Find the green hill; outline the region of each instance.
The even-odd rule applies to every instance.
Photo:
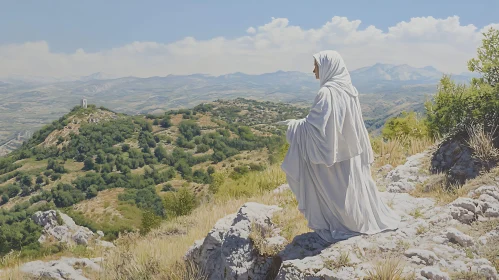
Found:
[[[132,116],[118,113],[91,105],[87,108],[75,107],[69,113],[34,133],[32,138],[11,154],[0,159],[0,254],[4,254],[13,249],[28,252],[43,252],[37,240],[42,229],[31,221],[30,216],[37,210],[58,208],[72,217],[78,224],[86,226],[94,231],[102,230],[107,240],[115,239],[120,232],[142,228],[144,212],[163,219],[167,219],[177,214],[173,193],[187,193],[195,202],[207,198],[216,173],[226,173],[235,178],[253,170],[262,170],[279,160],[279,152],[285,141],[283,128],[272,125],[275,121],[306,116],[306,110],[280,103],[263,102],[241,99],[201,104],[191,109],[173,110],[162,115]],[[172,201],[171,206],[163,201]]]

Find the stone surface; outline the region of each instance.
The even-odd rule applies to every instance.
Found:
[[[273,190],[273,193],[281,193],[285,191],[290,189],[288,184],[284,184],[282,185],[277,188]]]
[[[446,236],[451,242],[456,243],[464,247],[469,247],[474,245],[474,241],[473,238],[469,236],[454,228],[448,228],[447,231]]]
[[[88,278],[84,277],[81,272],[81,268],[85,267],[86,268],[97,271],[100,271],[100,267],[97,263],[99,260],[83,258],[80,259],[76,258],[68,258],[64,257],[58,260],[46,262],[40,261],[35,261],[26,263],[22,265],[20,270],[24,273],[28,274],[45,279],[68,280],[66,279],[79,280],[87,280]]]
[[[420,270],[421,276],[428,278],[426,279],[435,280],[449,280],[451,279],[447,273],[440,271],[440,269],[436,267],[425,267]]]
[[[428,265],[434,265],[439,259],[434,252],[428,250],[414,249],[409,249],[403,254],[410,259],[415,257],[419,260],[421,260],[423,264]]]
[[[436,151],[433,155],[431,161],[431,168],[434,173],[440,172],[441,173],[446,173],[448,182],[452,184],[464,184],[466,180],[474,178],[479,175],[479,172],[482,168],[482,162],[472,157],[473,153],[463,140],[461,135],[452,139],[447,139],[441,143]]]
[[[252,223],[264,227],[272,227],[270,219],[273,213],[281,209],[276,206],[269,206],[250,202],[243,205],[239,210],[237,214],[233,214],[219,220],[204,240],[196,242],[186,255],[185,259],[194,261],[197,264],[205,271],[209,279],[263,279],[266,275],[275,261],[273,258],[260,256],[256,251],[249,236],[252,228]],[[281,236],[270,239],[268,244],[277,245],[286,241]]]
[[[421,183],[425,181],[427,177],[426,175],[422,174],[420,169],[421,161],[426,155],[426,153],[420,153],[407,158],[407,162],[403,165],[398,166],[394,169],[389,172],[385,179],[387,187],[387,192],[400,193],[405,193],[414,190],[416,184]]]
[[[103,237],[103,233],[96,235],[89,229],[85,227],[77,225],[71,217],[61,212],[54,210],[43,211],[39,211],[33,214],[31,218],[37,224],[44,227],[42,234],[39,239],[39,243],[43,243],[49,241],[55,241],[87,246],[92,241],[96,241],[95,244],[105,247],[115,247],[112,243],[96,239]],[[61,224],[58,223],[57,215],[59,215]]]

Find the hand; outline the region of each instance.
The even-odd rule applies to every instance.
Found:
[[[293,119],[288,119],[288,120],[276,122],[275,124],[278,125],[289,125],[289,124],[292,120]]]

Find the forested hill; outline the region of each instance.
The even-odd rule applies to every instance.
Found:
[[[217,191],[217,174],[223,173],[234,179],[252,170],[262,170],[281,159],[285,141],[283,128],[272,125],[275,121],[306,116],[306,110],[284,104],[236,99],[202,104],[190,109],[168,111],[164,115],[130,116],[92,105],[87,108],[75,107],[69,113],[34,133],[32,138],[20,148],[9,155],[0,159],[0,255],[8,252],[12,249],[32,252],[42,252],[38,239],[42,228],[34,224],[30,218],[34,211],[57,208],[73,217],[78,224],[86,226],[95,231],[102,230],[107,240],[111,240],[124,230],[144,229],[144,215],[162,220],[172,216],[184,214],[200,200],[205,199]]]

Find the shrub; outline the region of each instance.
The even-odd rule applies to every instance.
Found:
[[[144,211],[142,215],[140,231],[142,235],[144,235],[148,233],[153,229],[159,227],[161,223],[161,217],[156,215],[153,211],[147,210],[145,211]]]
[[[162,190],[163,192],[174,191],[174,190],[173,186],[169,183],[165,184],[162,188]]]
[[[186,187],[182,187],[179,191],[175,192],[168,192],[165,196],[163,201],[165,209],[166,209],[167,213],[173,216],[181,216],[190,214],[194,209],[197,205],[197,199],[194,193]]]
[[[424,120],[418,117],[415,112],[410,112],[408,113],[404,111],[397,117],[392,118],[387,121],[382,131],[382,136],[386,139],[392,140],[394,139],[407,137],[419,139],[424,138],[428,136],[428,130]]]
[[[201,144],[197,146],[196,153],[203,153],[207,152],[210,148],[208,145],[204,144]]]

